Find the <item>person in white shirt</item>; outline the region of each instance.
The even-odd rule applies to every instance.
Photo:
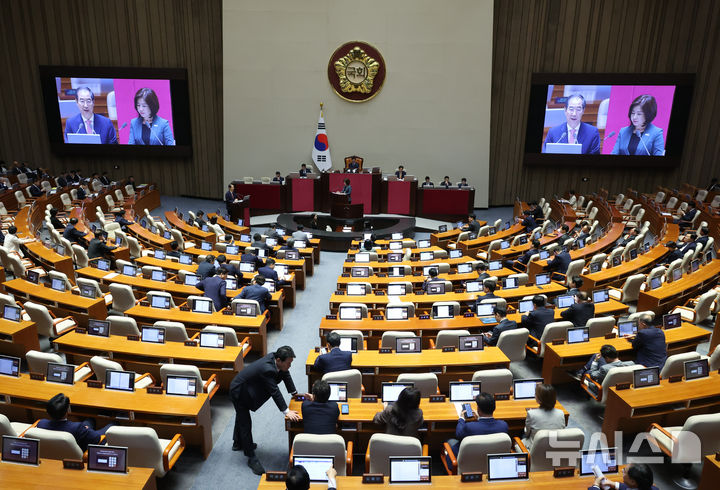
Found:
[[[8,233],[5,238],[4,242],[4,246],[9,252],[13,252],[21,257],[25,257],[24,256],[20,248],[20,246],[23,242],[16,236],[17,230],[16,226],[12,226],[8,229]]]

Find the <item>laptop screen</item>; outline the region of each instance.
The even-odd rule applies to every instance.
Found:
[[[406,338],[396,338],[396,353],[417,353],[421,352],[421,337],[408,337]]]
[[[420,257],[419,257],[421,261],[429,261],[434,259],[434,253],[431,251],[427,251],[429,252],[420,252]]]
[[[369,268],[367,267],[352,267],[351,270],[351,277],[369,277]]]
[[[392,233],[391,238],[393,240],[402,240],[403,238],[403,234],[401,233]]]
[[[403,267],[391,267],[390,270],[390,274],[388,274],[392,277],[404,277],[405,275],[405,268]]]
[[[524,453],[508,453],[504,454],[491,454],[487,456],[488,460],[488,481],[513,480],[524,480],[528,478],[528,454]]]
[[[151,273],[151,278],[153,281],[157,281],[164,282],[167,280],[167,275],[166,271],[162,270],[152,270]]]
[[[481,303],[476,305],[476,312],[478,317],[487,316],[492,316],[494,313],[494,309],[495,303]]]
[[[700,263],[700,259],[696,259],[691,261],[691,272],[695,272],[699,269]]]
[[[165,255],[165,251],[163,250],[157,249],[159,250],[155,250],[154,254],[154,258],[161,260],[165,259],[166,253]]]
[[[685,380],[691,380],[695,379],[702,378],[709,376],[709,370],[708,359],[702,359],[698,360],[685,361],[684,365]]]
[[[451,305],[432,305],[432,317],[442,319],[453,318],[454,314],[454,307]]]
[[[571,306],[574,302],[574,300],[573,296],[569,295],[562,295],[557,297],[557,304],[558,308],[567,308]]]
[[[403,244],[402,241],[390,241],[388,247],[391,250],[400,250],[403,248]]]
[[[387,382],[383,382],[381,388],[381,397],[383,402],[393,402],[397,401],[400,393],[404,389],[408,387],[414,387],[414,383],[411,382],[407,383]]]
[[[241,234],[240,237],[240,241],[243,242],[249,243],[251,240],[251,238],[249,234]]]
[[[550,275],[545,273],[541,274],[537,274],[535,277],[535,282],[536,286],[542,286],[550,283]]]
[[[423,276],[429,276],[431,268],[432,269],[438,269],[434,266],[424,266],[423,269]]]
[[[277,238],[267,237],[265,241],[266,245],[270,247],[273,247],[277,245]]]
[[[539,259],[541,260],[545,260],[549,258],[550,254],[551,253],[547,250],[540,250],[539,253]]]
[[[490,271],[494,271],[502,269],[502,262],[500,261],[490,261],[488,264],[488,268]]]
[[[296,248],[306,248],[307,246],[307,244],[305,240],[295,240],[294,244]]]
[[[518,279],[514,277],[506,277],[504,280],[503,288],[506,289],[513,289],[518,287]]]
[[[127,473],[127,447],[122,447],[99,445],[88,445],[88,471],[110,472],[117,473]]]
[[[469,273],[472,272],[473,268],[471,263],[461,263],[463,264],[458,264],[457,268],[457,272],[461,274],[465,273]]]
[[[51,281],[51,288],[55,290],[60,292],[64,292],[65,290],[65,283],[62,279],[56,278],[52,278]]]
[[[199,343],[200,347],[215,348],[224,348],[224,343],[225,337],[223,333],[207,332],[199,332]]]
[[[631,249],[629,253],[630,259],[633,260],[637,258],[638,253],[637,249]]]
[[[136,276],[136,269],[134,266],[125,264],[123,267],[122,274],[128,276]]]
[[[431,246],[431,244],[430,240],[424,239],[422,240],[418,240],[417,245],[418,248],[427,248]]]
[[[107,370],[106,373],[105,388],[108,389],[133,392],[134,390],[135,373],[130,371]]]
[[[281,278],[284,276],[289,274],[289,270],[287,265],[283,264],[277,264],[276,262],[275,270]]]
[[[237,255],[239,252],[239,246],[235,245],[227,245],[226,248],[226,254],[231,255]]]
[[[427,484],[431,483],[431,457],[428,456],[424,457],[420,456],[416,457],[403,457],[389,456],[389,483],[394,484],[409,484],[414,483]]]
[[[580,343],[589,341],[589,328],[585,327],[579,328],[571,328],[567,330],[567,338],[568,344]]]
[[[463,253],[462,250],[450,250],[449,253],[449,258],[461,258]]]
[[[94,299],[95,299],[96,290],[94,286],[93,285],[85,284],[80,284],[79,287],[80,296],[87,298]]]
[[[355,262],[358,263],[365,263],[370,262],[370,257],[369,253],[356,253],[355,256]]]
[[[39,460],[39,440],[29,438],[4,435],[2,437],[2,461],[7,462],[34,465],[38,466]]]
[[[358,320],[362,319],[362,307],[351,307],[345,306],[339,308],[339,320]]]
[[[502,240],[500,244],[500,249],[506,249],[510,247],[510,243],[506,240]]]
[[[234,277],[227,277],[225,280],[227,290],[236,290],[237,288],[237,279]]]
[[[299,258],[299,251],[293,250],[289,250],[285,251],[285,258],[288,260],[298,260]]]
[[[464,335],[458,337],[458,345],[459,351],[474,351],[483,349],[483,335]]]
[[[74,365],[49,362],[47,365],[46,380],[52,382],[72,385],[74,382],[74,373],[75,367]]]
[[[518,379],[513,381],[513,396],[515,400],[522,399],[535,399],[535,392],[537,384],[543,383],[543,379]]]
[[[438,230],[439,233],[442,233],[447,232],[447,225],[439,225]]]
[[[677,280],[681,279],[683,273],[681,267],[679,267],[673,270],[673,281],[677,281]]]
[[[179,263],[183,265],[191,265],[192,263],[192,259],[190,255],[185,254],[181,254],[179,258]]]
[[[387,294],[390,296],[396,296],[405,295],[406,293],[406,285],[404,284],[389,284]]]
[[[241,262],[239,265],[239,270],[242,272],[254,272],[255,270],[255,264],[251,262]]]
[[[211,251],[212,249],[212,244],[208,242],[204,241],[202,241],[201,244],[201,250],[206,251]]]
[[[150,303],[152,308],[170,309],[170,298],[165,296],[155,295],[150,295]]]
[[[615,446],[610,448],[601,448],[598,450],[581,450],[580,467],[580,476],[585,476],[594,475],[593,466],[597,466],[600,471],[604,474],[612,474],[618,472],[618,467],[616,450]]]
[[[653,368],[639,369],[633,372],[634,381],[633,384],[635,388],[645,387],[658,385],[660,381],[659,367],[651,367]]]
[[[193,376],[168,375],[166,385],[166,394],[170,395],[187,396],[197,396],[197,378]]]
[[[355,283],[351,283],[347,285],[347,295],[365,295],[366,293],[366,285],[364,284]]]
[[[199,281],[200,280],[198,276],[194,274],[186,274],[184,277],[184,284],[187,285],[191,286],[195,286]]]
[[[633,335],[637,333],[638,326],[636,321],[623,321],[618,323],[618,337],[625,337]]]
[[[525,313],[533,310],[533,304],[532,300],[521,300],[520,302],[519,300],[519,305],[518,309],[520,313]]]
[[[340,336],[340,343],[339,347],[341,351],[352,352],[354,353],[358,351],[358,344],[357,346],[358,341],[357,337],[344,336]]]
[[[19,322],[21,318],[21,308],[16,306],[8,305],[4,305],[3,316],[4,319],[12,321]]]
[[[469,402],[475,400],[475,398],[480,392],[481,384],[479,381],[469,382],[455,382],[451,381],[449,384],[449,396],[451,402]]]
[[[672,314],[667,314],[663,315],[663,327],[667,329],[668,328],[674,328],[680,326],[682,321],[680,313],[676,313]]]
[[[311,482],[327,482],[327,477],[326,473],[328,469],[334,466],[334,456],[313,456],[293,455],[293,465],[298,465],[304,467],[308,474]]]
[[[388,306],[386,309],[386,320],[405,320],[409,318],[408,311],[408,307],[404,306]]]
[[[440,294],[444,294],[445,292],[445,283],[443,282],[430,282],[432,283],[428,283],[426,291],[428,295]]]
[[[240,316],[252,317],[256,316],[256,306],[252,304],[236,303],[235,310],[235,315]]]
[[[143,342],[158,343],[165,343],[165,328],[161,327],[142,327],[141,332],[141,339]]]
[[[659,288],[662,284],[662,280],[661,276],[655,276],[650,279],[650,290],[653,290]]]
[[[347,401],[347,382],[329,382],[328,384],[330,388],[330,396],[328,401],[335,402],[343,402]]]
[[[8,356],[4,355],[0,355],[0,375],[19,377],[20,367],[20,359],[16,357]]]
[[[35,283],[33,284],[38,284],[39,280],[39,274],[37,271],[27,270],[26,273],[26,279],[30,282]],[[109,262],[108,264],[108,268],[109,268]]]
[[[609,293],[607,289],[600,289],[602,290],[597,290],[593,291],[593,303],[600,303],[609,301]]]
[[[110,326],[110,322],[106,320],[102,320],[88,319],[88,335],[91,335],[107,337],[109,336]]]
[[[466,291],[467,292],[478,292],[482,290],[482,283],[479,281],[469,281],[465,283]]]
[[[590,273],[595,273],[601,270],[602,266],[602,263],[600,262],[592,262],[589,266]]]
[[[213,304],[211,299],[195,299],[193,302],[192,311],[198,313],[208,313],[208,314],[212,313]]]
[[[619,255],[617,255],[612,258],[612,266],[615,267],[619,266],[621,263],[621,256]]]

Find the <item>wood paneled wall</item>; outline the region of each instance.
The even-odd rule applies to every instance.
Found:
[[[519,0],[496,0],[494,12],[494,39],[492,89],[490,167],[490,205],[510,204],[516,196],[526,199],[548,196],[573,188],[579,192],[591,192],[603,187],[614,193],[629,186],[648,192],[659,184],[677,188],[682,181],[705,186],[711,177],[720,173],[720,84],[720,3],[716,0]],[[522,164],[531,74],[539,72],[591,72],[696,73],[696,81],[683,158],[679,168],[667,170],[606,169],[594,167],[526,167]]]
[[[26,161],[58,171],[77,167],[84,174],[97,170],[107,170],[115,180],[133,174],[139,182],[158,182],[163,193],[221,198],[224,191],[222,181],[222,0],[114,0],[101,2],[82,0],[4,0],[0,8],[0,120],[0,158],[10,162],[14,160]],[[50,152],[38,71],[38,65],[69,65],[186,68],[188,73],[193,154],[192,158],[153,159],[92,157],[59,158]]]

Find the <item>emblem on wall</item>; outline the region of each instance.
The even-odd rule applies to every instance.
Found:
[[[328,64],[328,79],[336,94],[345,100],[352,102],[364,102],[375,96],[382,88],[385,78],[385,62],[379,51],[369,44],[358,41],[342,44],[332,55]]]

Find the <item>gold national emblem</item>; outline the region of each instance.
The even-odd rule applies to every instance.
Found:
[[[334,63],[335,70],[339,78],[340,87],[342,92],[347,93],[358,92],[363,94],[367,94],[371,93],[373,86],[373,82],[380,68],[380,63],[371,57],[362,49],[358,46],[355,46],[344,56]]]

